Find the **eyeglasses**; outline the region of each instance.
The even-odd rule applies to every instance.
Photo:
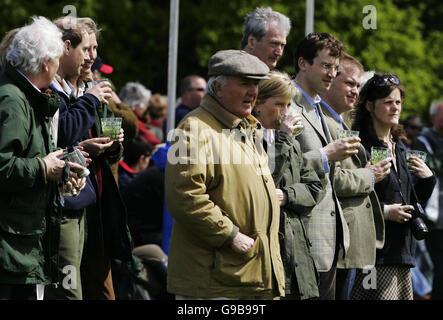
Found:
[[[384,86],[389,80],[392,84],[396,85],[398,85],[400,84],[400,80],[399,79],[396,75],[388,74],[386,75],[380,76],[376,76],[373,81],[373,84],[376,86]]]
[[[420,130],[420,131],[422,130],[422,126],[415,125],[411,124],[408,124],[403,127],[408,127],[412,129],[413,130]]]
[[[190,88],[187,90],[191,91],[196,90],[194,91],[204,92],[207,90],[204,88]]]

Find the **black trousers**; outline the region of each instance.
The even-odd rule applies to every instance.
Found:
[[[427,249],[431,257],[434,266],[434,270],[431,298],[433,300],[443,300],[443,230],[431,230],[426,240],[425,239]]]
[[[18,285],[0,284],[0,300],[37,300],[36,290],[36,286],[35,284],[31,285]]]

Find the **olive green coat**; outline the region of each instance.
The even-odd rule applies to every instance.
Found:
[[[168,153],[168,161],[166,169],[166,202],[170,213],[174,220],[169,251],[167,288],[169,292],[178,295],[205,298],[223,297],[234,298],[270,297],[284,295],[284,272],[280,254],[278,233],[280,213],[273,180],[268,167],[267,156],[261,144],[261,133],[258,122],[252,115],[242,120],[226,110],[207,94],[203,99],[200,107],[188,114],[175,131],[178,141],[174,138]],[[246,254],[240,254],[232,250],[229,245],[238,231],[255,239],[253,247]],[[255,144],[251,140],[251,135],[259,138]]]
[[[45,182],[43,162],[37,158],[42,159],[55,149],[49,134],[49,127],[51,118],[59,106],[60,101],[57,95],[48,96],[39,91],[24,77],[8,64],[4,73],[0,79],[0,261],[0,284],[29,284],[57,282],[58,255],[60,212],[57,199],[58,190],[55,182]]]
[[[365,168],[367,162],[365,148],[361,145],[357,155],[354,155],[344,160],[336,162],[334,177],[334,185],[350,234],[350,245],[345,258],[338,259],[338,268],[352,269],[353,268],[368,268],[375,265],[376,249],[381,249],[384,244],[385,227],[383,215],[377,195],[373,188],[373,183],[371,171]],[[332,115],[327,108],[322,108],[323,112],[332,140],[338,139],[338,133],[341,127],[337,121]],[[345,123],[343,123],[344,130],[349,130]]]
[[[310,245],[303,222],[302,217],[309,213],[313,208],[324,196],[325,192],[321,179],[325,178],[323,171],[316,173],[303,156],[298,142],[286,132],[277,132],[274,144],[269,145],[267,149],[270,162],[275,159],[275,166],[272,174],[276,187],[284,191],[288,196],[286,204],[281,207],[280,218],[280,231],[282,238],[280,243],[282,260],[285,269],[286,289],[286,294],[297,294],[292,288],[296,282],[300,300],[319,297],[317,273],[314,261],[310,253]]]

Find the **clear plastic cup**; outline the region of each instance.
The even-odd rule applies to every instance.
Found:
[[[102,82],[106,82],[107,80],[109,83],[109,79],[105,78],[101,79],[95,81],[91,81],[87,82],[87,88],[89,89],[98,84]]]
[[[338,139],[341,139],[351,137],[358,137],[359,135],[359,131],[348,130],[340,129],[338,135]]]
[[[120,130],[122,125],[122,118],[120,117],[115,117],[113,118],[101,118],[102,133],[104,137],[109,137],[114,141],[118,140],[118,135],[120,134]]]
[[[338,135],[338,139],[341,139],[351,137],[359,137],[359,131],[348,130],[340,129]],[[355,149],[359,149],[357,148],[352,148]]]
[[[391,150],[389,148],[381,147],[371,147],[371,163],[374,164],[375,164],[387,158],[392,156]]]
[[[294,125],[303,126],[299,128],[295,128],[292,133],[295,136],[299,136],[297,135],[301,134],[304,129],[303,122],[302,120],[297,120],[294,124]],[[286,116],[287,115],[283,113],[280,115],[279,122],[281,124],[283,122]]]
[[[409,158],[412,156],[416,157],[420,159],[425,162],[427,157],[427,153],[422,151],[416,150],[408,150],[406,156],[407,164],[409,168],[412,164],[412,162],[409,162]]]

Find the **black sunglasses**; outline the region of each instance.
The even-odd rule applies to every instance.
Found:
[[[376,86],[384,86],[389,80],[392,84],[396,85],[398,85],[400,84],[400,80],[399,79],[396,75],[388,74],[386,75],[380,76],[376,76],[373,81],[373,84]]]
[[[195,91],[193,90],[203,92],[207,90],[204,88],[188,88],[189,91]]]
[[[407,125],[404,126],[407,127],[408,127],[414,130],[422,130],[422,126],[415,125],[411,124],[407,124]]]

